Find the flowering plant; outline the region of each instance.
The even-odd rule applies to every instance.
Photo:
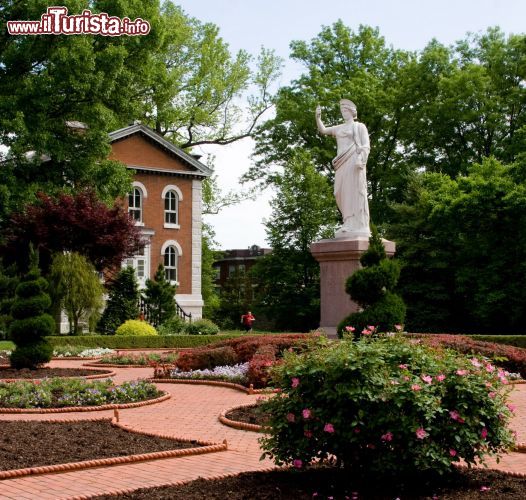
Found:
[[[358,465],[374,473],[398,473],[432,469],[443,472],[462,459],[469,464],[504,451],[513,444],[512,433],[507,427],[512,411],[505,404],[508,389],[506,375],[502,370],[488,368],[488,363],[479,358],[478,367],[473,364],[473,359],[447,351],[437,351],[423,344],[413,344],[402,338],[392,337],[375,339],[365,336],[358,342],[342,342],[299,354],[286,353],[282,364],[275,366],[272,371],[274,384],[282,388],[281,392],[262,404],[270,415],[270,434],[260,440],[266,455],[274,459],[277,464],[307,464],[316,459],[330,459],[346,466]]]

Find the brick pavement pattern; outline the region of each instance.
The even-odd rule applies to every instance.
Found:
[[[70,472],[38,475],[0,481],[0,499],[40,500],[84,498],[103,493],[169,484],[200,478],[212,478],[224,475],[272,468],[274,464],[270,460],[259,461],[261,451],[257,441],[261,434],[231,428],[221,424],[217,418],[223,410],[257,401],[257,395],[248,395],[229,388],[201,385],[171,384],[158,384],[159,388],[170,393],[172,398],[159,404],[119,411],[120,422],[128,428],[145,431],[152,431],[177,437],[222,443],[226,438],[229,450],[210,454],[163,459]],[[113,416],[113,410],[96,412],[53,414],[0,414],[0,420],[65,420],[75,418],[85,420]],[[509,400],[517,409],[511,426],[518,432],[518,442],[526,442],[526,385],[516,385]],[[499,464],[492,460],[487,460],[490,468],[519,473],[526,473],[526,453],[509,453],[502,458]],[[151,368],[116,368],[115,383],[149,377],[153,374]],[[58,367],[79,367],[83,361],[54,360],[50,365]]]

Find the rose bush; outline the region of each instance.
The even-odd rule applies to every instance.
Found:
[[[266,455],[274,459],[277,464],[290,464],[300,469],[314,460],[330,459],[349,467],[356,467],[373,474],[393,474],[427,470],[445,472],[462,459],[469,464],[505,450],[513,444],[513,436],[507,426],[512,411],[506,406],[507,382],[504,372],[479,359],[464,357],[449,351],[437,351],[428,346],[415,344],[398,337],[373,339],[364,336],[359,342],[345,341],[298,354],[286,353],[281,364],[272,369],[273,383],[283,391],[263,404],[270,415],[271,434],[261,440]]]

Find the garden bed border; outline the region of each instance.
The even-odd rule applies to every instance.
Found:
[[[275,389],[254,389],[252,383],[248,388],[240,384],[218,380],[196,379],[186,379],[168,378],[166,379],[152,378],[147,380],[153,383],[180,383],[189,384],[208,385],[225,387],[235,389],[244,392],[249,395],[258,394],[271,394],[279,391]]]
[[[218,418],[220,422],[224,425],[240,430],[250,431],[254,432],[265,433],[271,429],[267,426],[263,426],[256,424],[252,424],[244,422],[232,420],[226,417],[226,414],[232,411],[243,408],[255,406],[252,404],[247,405],[241,405],[227,409],[223,410],[220,414]]]
[[[75,462],[45,466],[30,467],[21,469],[13,469],[5,471],[0,471],[0,480],[15,478],[31,475],[75,471],[89,468],[124,464],[159,459],[203,454],[224,451],[228,449],[227,441],[225,439],[221,444],[184,438],[179,438],[169,435],[162,435],[134,430],[129,428],[118,422],[117,416],[110,418],[104,418],[92,419],[89,421],[110,421],[111,425],[131,433],[148,435],[176,441],[195,443],[201,445],[200,447],[179,449],[116,457]],[[85,421],[84,419],[70,419],[58,421],[56,423],[78,422]]]

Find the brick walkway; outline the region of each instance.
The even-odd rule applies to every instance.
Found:
[[[228,443],[228,451],[195,456],[171,458],[125,465],[87,469],[82,471],[40,475],[0,481],[0,499],[68,499],[142,487],[156,486],[199,478],[211,478],[227,474],[266,469],[273,466],[272,462],[259,460],[261,452],[257,442],[258,433],[232,429],[219,423],[218,415],[224,409],[256,401],[257,396],[250,396],[232,389],[203,385],[159,384],[160,388],[173,394],[171,399],[159,404],[120,411],[120,421],[129,428],[169,434],[181,438],[188,438],[221,443],[225,438]],[[85,419],[114,416],[112,411],[99,412],[54,414],[0,415],[0,420],[38,420]],[[513,391],[510,402],[517,406],[516,416],[511,424],[518,433],[518,440],[526,443],[526,385],[518,385]],[[509,453],[497,464],[491,460],[490,468],[526,473],[526,453]],[[116,368],[115,382],[148,377],[152,375],[152,368]],[[58,367],[74,367],[82,365],[82,361],[53,361],[52,365]]]

